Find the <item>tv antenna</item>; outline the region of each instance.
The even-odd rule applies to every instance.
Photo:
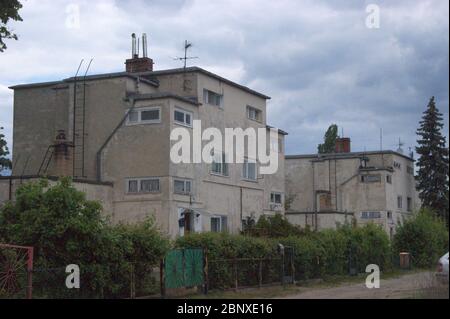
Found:
[[[188,49],[192,47],[194,45],[186,40],[185,39],[184,50],[184,57],[177,57],[173,59],[175,60],[184,61],[184,70],[187,66],[187,60],[193,59],[197,59],[200,58],[196,56],[190,57],[188,57],[187,54]]]
[[[404,141],[403,143],[399,137],[398,144],[397,143],[398,147],[397,152],[402,153],[403,153],[403,149],[401,148],[405,145]]]

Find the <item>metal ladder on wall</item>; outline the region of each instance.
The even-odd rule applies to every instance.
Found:
[[[73,142],[74,146],[73,151],[73,178],[85,178],[85,149],[86,127],[85,123],[86,121],[86,78],[93,59],[91,59],[80,82],[78,76],[79,71],[84,60],[81,61],[74,79],[74,89],[73,112]]]
[[[47,149],[38,171],[38,176],[44,175],[46,174],[52,158],[54,150],[52,145],[50,145]]]

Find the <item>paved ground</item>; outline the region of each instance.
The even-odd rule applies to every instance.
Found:
[[[435,279],[433,273],[429,272],[421,272],[417,273],[404,275],[397,278],[392,278],[380,281],[380,288],[376,289],[367,289],[364,282],[356,284],[352,283],[342,284],[336,287],[326,288],[314,287],[316,288],[303,288],[301,292],[281,298],[286,299],[379,299],[426,298],[448,298],[448,285],[439,284]]]

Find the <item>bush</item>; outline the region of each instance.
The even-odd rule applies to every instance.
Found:
[[[300,236],[305,232],[301,228],[296,226],[292,224],[284,217],[280,214],[276,214],[273,216],[268,216],[262,215],[259,219],[256,224],[253,222],[247,222],[248,227],[245,229],[244,234],[256,237],[266,237],[273,238],[291,236]]]
[[[397,255],[401,252],[410,252],[413,265],[419,267],[429,267],[435,265],[438,259],[448,251],[449,241],[449,234],[445,225],[442,221],[436,218],[430,211],[423,209],[413,217],[405,221],[402,225],[398,227],[393,242],[393,252]]]
[[[43,297],[116,297],[129,292],[129,279],[132,263],[140,262],[150,267],[156,265],[167,249],[170,242],[159,234],[151,221],[136,226],[109,226],[101,215],[102,207],[98,202],[86,200],[84,193],[75,189],[69,179],[65,178],[52,187],[46,180],[24,184],[16,191],[16,202],[6,204],[0,211],[0,233],[3,241],[14,244],[34,247],[35,291]],[[79,291],[65,289],[65,267],[70,264],[76,264],[80,267],[82,287]]]

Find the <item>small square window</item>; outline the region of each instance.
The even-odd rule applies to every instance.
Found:
[[[159,190],[159,180],[157,179],[147,179],[145,180],[141,180],[141,192],[158,192]]]

